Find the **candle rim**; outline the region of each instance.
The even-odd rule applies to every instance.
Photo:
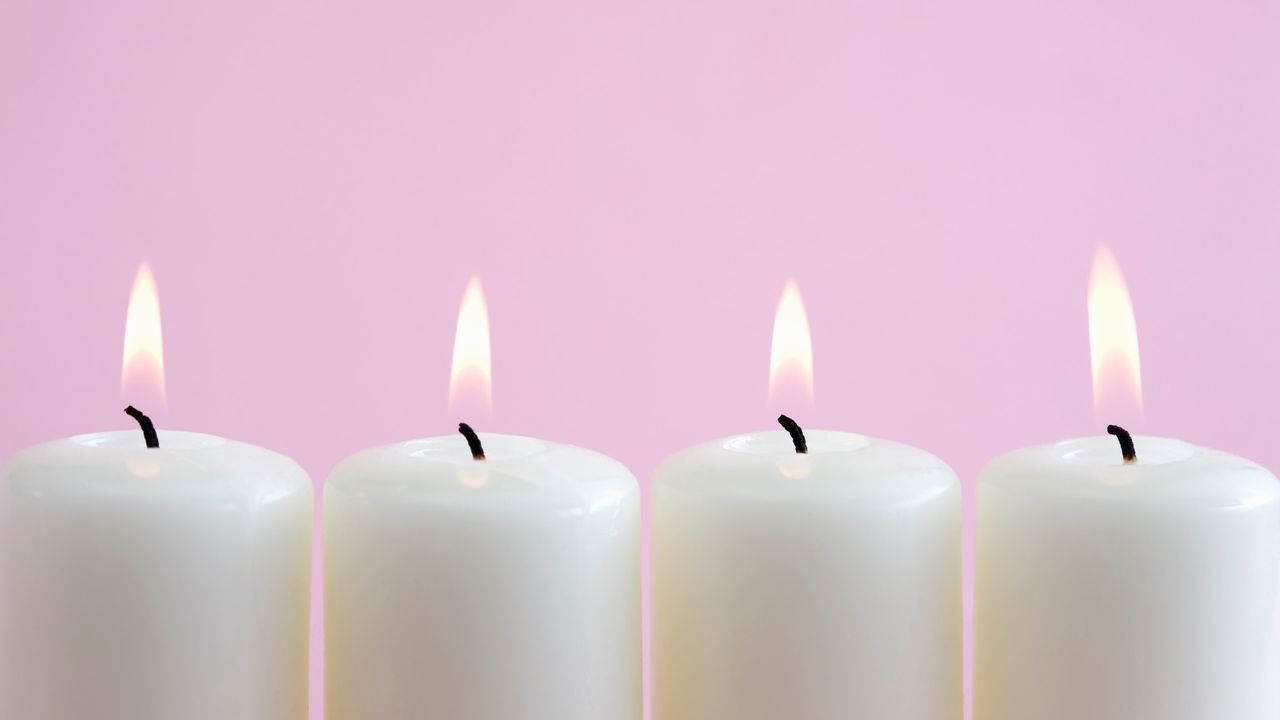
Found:
[[[80,434],[31,446],[13,455],[0,470],[0,482],[7,483],[16,494],[35,499],[74,495],[136,498],[140,502],[176,497],[203,498],[223,498],[235,503],[268,501],[302,492],[311,494],[313,484],[304,470],[292,459],[273,450],[204,433],[172,430],[163,431],[164,443],[158,448],[147,448],[139,431],[133,429]]]
[[[1134,436],[1139,461],[1127,464],[1116,450],[1115,438],[1108,435],[1094,435],[1017,449],[992,459],[979,475],[979,497],[990,491],[1005,496],[1044,496],[1066,501],[1106,502],[1137,507],[1155,507],[1160,503],[1201,507],[1214,510],[1246,509],[1280,501],[1280,483],[1270,471],[1243,457],[1174,439],[1155,436]]]

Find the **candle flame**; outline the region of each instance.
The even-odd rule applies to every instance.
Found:
[[[488,412],[492,407],[491,390],[491,357],[489,319],[482,287],[478,277],[471,276],[461,301],[456,329],[449,388],[449,410],[456,412],[462,410],[473,411],[478,409]]]
[[[148,262],[143,259],[138,269],[130,297],[125,324],[121,381],[121,394],[126,400],[148,406],[157,403],[163,408],[166,403],[166,397],[161,320],[157,288],[152,270]]]
[[[813,356],[810,329],[803,301],[794,279],[789,279],[784,287],[776,311],[772,336],[769,383],[769,397],[771,404],[797,396],[811,406],[814,398],[813,381]]]
[[[1104,413],[1115,414],[1110,406],[1131,403],[1131,407],[1141,416],[1143,404],[1138,339],[1135,317],[1128,289],[1119,265],[1111,251],[1103,244],[1096,249],[1090,276],[1088,295],[1088,312],[1094,406],[1100,418]]]

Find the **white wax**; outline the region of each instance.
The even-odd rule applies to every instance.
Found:
[[[845,433],[808,431],[809,454],[798,455],[787,433],[776,431],[734,437],[689,449],[669,459],[656,473],[654,485],[654,572],[655,716],[661,720],[957,720],[962,717],[961,493],[955,473],[931,454],[899,444]]]
[[[639,492],[634,477],[619,463],[598,453],[522,437],[484,434],[485,461],[474,461],[461,435],[419,440],[363,451],[341,463],[330,476],[325,491],[326,592],[326,707],[329,720],[394,720],[413,718],[482,720],[637,720],[642,716],[639,586]]]
[[[0,718],[19,720],[303,720],[307,713],[308,631],[312,490],[306,474],[288,458],[262,449],[198,433],[160,432],[161,448],[147,449],[139,431],[82,435],[37,446],[12,457],[0,481]]]
[[[1267,470],[1240,458],[1167,439],[1136,437],[1137,463],[1125,466],[1115,438],[1094,437],[1017,451],[994,460],[982,473],[979,491],[975,716],[980,720],[1275,720],[1280,716],[1280,616],[1280,485]]]

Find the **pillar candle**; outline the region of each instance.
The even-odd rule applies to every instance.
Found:
[[[147,447],[141,432],[92,433],[36,446],[11,458],[0,476],[0,717],[15,720],[228,720],[304,720],[307,713],[308,637],[313,503],[311,482],[290,459],[260,448],[198,433],[161,432],[156,447]]]
[[[779,718],[907,720],[957,720],[962,717],[961,494],[956,476],[945,464],[926,452],[900,444],[842,432],[805,432],[791,435],[781,431],[739,435],[689,449],[667,460],[655,474],[653,493],[655,680],[655,716],[661,720],[775,720]]]
[[[329,720],[365,720],[399,718],[453,718],[475,720],[638,720],[642,716],[639,584],[639,492],[634,477],[619,463],[595,452],[525,437],[472,434],[412,441],[364,451],[339,464],[325,488],[326,599],[326,707]]]
[[[1273,475],[1248,460],[1170,439],[1139,437],[1123,452],[1111,437],[1092,437],[1016,451],[992,461],[981,475],[979,492],[976,636],[976,720],[1274,720],[1280,716],[1280,617],[1280,486]]]

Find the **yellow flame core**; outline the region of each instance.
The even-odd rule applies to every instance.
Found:
[[[166,398],[161,319],[157,288],[152,270],[148,262],[144,260],[139,267],[130,297],[125,325],[121,382],[121,390],[126,399],[138,393],[152,396],[163,404]]]
[[[485,411],[491,409],[491,357],[489,319],[482,287],[478,278],[473,276],[469,281],[463,296],[459,312],[456,330],[450,379],[449,404],[451,410],[460,410],[464,404],[479,403]]]
[[[1141,413],[1143,404],[1138,340],[1135,316],[1127,286],[1120,268],[1114,256],[1106,246],[1099,246],[1095,254],[1090,275],[1088,302],[1089,332],[1094,402],[1095,410],[1100,412],[1109,404],[1127,400],[1133,403],[1136,410]]]
[[[776,402],[782,394],[800,394],[810,405],[814,399],[813,380],[813,356],[810,329],[802,298],[794,280],[788,280],[784,288],[776,311],[772,336],[769,383],[769,397],[771,402]]]

